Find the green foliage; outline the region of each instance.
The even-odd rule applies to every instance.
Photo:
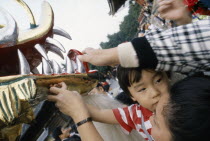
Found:
[[[126,16],[125,16],[124,20],[120,25],[120,31],[111,35],[108,35],[107,37],[109,41],[107,42],[101,42],[100,45],[103,49],[107,49],[110,48],[115,47],[121,43],[128,41],[129,41],[133,38],[134,38],[137,32],[138,24],[139,26],[137,19],[138,21],[138,17],[140,10],[140,6],[136,3],[134,4],[130,3],[128,15]]]

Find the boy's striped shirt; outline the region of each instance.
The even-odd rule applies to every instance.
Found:
[[[113,112],[117,120],[121,126],[123,130],[126,134],[129,134],[132,130],[133,129],[137,130],[145,140],[153,140],[151,136],[151,130],[152,126],[149,120],[150,116],[152,116],[152,112],[145,108],[139,105],[135,104],[132,105],[128,107],[113,109]]]

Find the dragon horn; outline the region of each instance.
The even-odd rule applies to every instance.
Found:
[[[47,74],[45,75],[52,74],[51,66],[50,66],[49,62],[42,57],[42,74]]]
[[[62,44],[58,41],[52,38],[48,37],[47,39],[46,37],[46,44],[48,44],[56,46],[61,49],[61,51],[65,53],[66,51]]]
[[[74,65],[73,67],[73,62],[70,60],[68,56],[66,58],[66,73],[69,73],[70,74],[75,72]]]
[[[37,44],[36,43],[35,48],[42,56],[43,57],[47,60],[49,60],[49,59],[45,50],[42,46],[43,45]]]
[[[29,16],[30,22],[30,26],[31,28],[35,28],[37,26],[35,20],[34,16],[31,10],[26,3],[22,0],[15,0],[24,7],[24,10],[25,8]]]
[[[22,44],[29,41],[39,39],[49,33],[49,32],[52,28],[53,24],[53,19],[54,17],[52,9],[49,3],[45,1],[44,1],[42,5],[42,12],[43,10],[41,17],[40,23],[38,27],[31,29],[30,29],[25,32],[20,31],[18,38],[18,40],[17,44]]]
[[[25,57],[22,52],[18,49],[18,53],[19,63],[20,74],[22,75],[26,74],[30,74],[30,67]]]
[[[18,28],[16,23],[13,17],[7,12],[2,8],[0,8],[0,12],[4,18],[5,18],[7,23],[6,22],[6,26],[1,25],[0,32],[0,48],[3,47],[8,47],[16,44],[18,36]]]
[[[59,27],[55,26],[53,28],[53,33],[57,35],[59,35],[65,37],[70,40],[72,40],[71,36],[64,30]]]

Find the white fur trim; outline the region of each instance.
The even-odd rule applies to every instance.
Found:
[[[130,43],[132,42],[128,42],[118,45],[118,52],[120,63],[122,67],[138,67],[139,65],[139,61],[137,57],[137,55],[134,49],[132,44]]]

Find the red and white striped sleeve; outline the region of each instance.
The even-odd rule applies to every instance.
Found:
[[[133,129],[137,130],[146,140],[148,139],[146,134],[145,134],[143,129],[142,126],[142,120],[144,125],[143,125],[151,136],[151,128],[152,128],[151,124],[149,120],[149,117],[152,116],[152,112],[141,106],[136,104],[135,104],[128,107],[113,109],[113,112],[117,120],[121,126],[124,132],[128,134],[133,130],[131,129]],[[143,120],[142,118],[143,115]]]
[[[133,129],[135,129],[135,124],[134,124],[132,119],[133,119],[132,113],[130,111],[130,107],[132,107],[135,105],[130,105],[132,106],[121,108],[113,109],[113,112],[117,120],[123,129],[124,129],[125,133],[129,134],[132,130]]]

